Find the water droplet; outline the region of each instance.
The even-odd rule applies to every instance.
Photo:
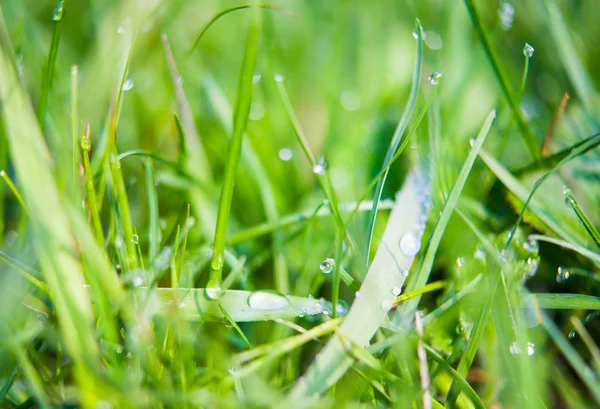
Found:
[[[434,50],[438,50],[442,48],[443,44],[442,38],[441,38],[439,34],[433,31],[426,31],[424,34],[424,39],[425,43],[430,49]]]
[[[526,265],[527,271],[526,269],[527,275],[531,277],[536,275],[539,264],[539,258],[535,258],[531,257],[526,260]]]
[[[260,82],[261,78],[261,74],[259,73],[254,73],[252,80],[253,84],[258,84],[256,83]]]
[[[569,208],[574,208],[576,207],[576,203],[574,197],[568,192],[569,193],[565,195],[565,205]]]
[[[182,301],[179,301],[177,307],[179,309],[184,309],[186,307],[186,303]]]
[[[247,302],[249,307],[253,310],[258,311],[264,311],[275,310],[285,308],[289,306],[289,301],[285,295],[276,292],[266,291],[258,291],[251,293],[248,297]]]
[[[119,264],[115,264],[115,270],[120,273],[121,271],[121,265]]]
[[[558,273],[556,277],[556,281],[559,283],[563,283],[570,278],[570,274],[568,270],[566,268],[560,267],[558,269]]]
[[[575,329],[574,329],[569,332],[568,337],[569,339],[573,339],[575,338],[577,333]]]
[[[293,157],[293,152],[291,149],[287,148],[281,148],[279,151],[279,158],[284,161],[288,161],[292,159]]]
[[[360,108],[361,103],[361,99],[359,95],[352,91],[348,90],[341,93],[340,102],[343,108],[349,111],[355,111]]]
[[[318,157],[312,169],[313,173],[317,175],[324,175],[326,172],[328,165],[328,164],[324,157],[320,156],[321,157]]]
[[[384,312],[388,312],[392,308],[393,304],[393,300],[384,300],[381,305],[381,307]]]
[[[523,245],[523,247],[526,251],[531,253],[535,253],[539,252],[539,244],[537,240],[531,237],[528,237],[525,241]]]
[[[476,142],[476,139],[474,138],[470,138],[469,141],[469,145],[472,147],[474,147]]]
[[[114,246],[119,249],[120,248],[122,248],[124,243],[123,242],[123,238],[121,236],[117,236],[114,241]]]
[[[125,20],[118,26],[117,31],[117,33],[120,34],[125,34],[126,30],[125,28],[126,22],[126,20]]]
[[[347,314],[348,310],[348,306],[346,302],[342,300],[340,300],[337,302],[336,309],[336,314],[339,316],[344,316]]]
[[[407,270],[402,270],[401,273],[402,276],[406,278],[409,274],[409,271]]]
[[[459,268],[464,266],[465,264],[465,258],[463,257],[458,257],[456,261],[456,263]]]
[[[459,324],[459,325],[456,326],[455,331],[457,335],[459,335],[463,333],[464,333],[465,329],[465,327]]]
[[[319,267],[321,271],[325,274],[330,274],[333,270],[335,266],[335,260],[331,258],[326,258],[326,259],[322,261]]]
[[[528,342],[527,345],[527,352],[529,356],[535,355],[534,354],[536,350],[536,347],[534,343],[530,342]]]
[[[519,345],[515,340],[514,342],[510,344],[509,349],[510,353],[514,355],[517,355],[521,353],[521,350]]]
[[[124,91],[128,91],[132,89],[134,85],[134,83],[132,79],[130,78],[126,78],[122,86],[122,90]]]
[[[142,27],[141,32],[144,33],[151,31],[153,27],[153,24],[150,22],[148,22]]]
[[[205,293],[205,297],[210,300],[218,300],[222,295],[223,294],[223,290],[219,287],[206,287],[204,293]]]
[[[482,246],[480,245],[479,244],[476,248],[474,255],[474,258],[482,260],[485,260],[486,254],[485,256],[485,252]]]
[[[407,233],[401,238],[400,243],[400,248],[403,254],[407,257],[414,257],[418,252],[420,248],[420,241],[411,233]]]
[[[143,285],[144,282],[143,277],[139,274],[137,274],[132,277],[132,282],[135,287],[139,287]]]
[[[84,134],[81,139],[81,145],[82,149],[87,151],[88,150],[91,148],[91,143],[89,139]]]
[[[218,253],[218,254],[214,254],[212,259],[211,262],[211,269],[214,270],[222,270],[224,263],[223,253]]]
[[[278,73],[274,75],[274,78],[276,82],[280,82],[280,83],[284,81],[284,79],[285,79],[283,75],[279,73]]]
[[[119,160],[115,159],[113,159],[111,163],[114,170],[115,169],[119,169],[121,168],[121,164]]]
[[[392,293],[395,297],[396,296],[400,295],[402,290],[401,287],[397,286],[392,288]]]
[[[133,234],[132,237],[132,243],[137,244],[135,245],[139,244],[139,236],[137,234]]]
[[[56,4],[53,10],[52,16],[52,20],[56,22],[58,22],[62,20],[64,13],[64,2],[65,1],[61,0],[56,3]]]
[[[412,34],[414,39],[419,39],[421,35],[421,28],[418,24],[417,26],[414,30]]]
[[[500,20],[500,24],[503,30],[507,31],[511,29],[513,25],[515,12],[515,8],[511,3],[507,2],[503,2],[500,6],[498,14]]]
[[[524,53],[525,57],[530,58],[533,56],[534,52],[534,47],[530,45],[530,44],[526,42],[524,47],[523,50],[523,55]]]
[[[264,117],[265,113],[264,105],[259,101],[253,101],[251,104],[249,114],[249,119],[253,121],[258,121],[262,119]]]
[[[362,295],[360,291],[358,291],[355,293],[355,297],[357,298],[360,298]]]
[[[440,82],[439,81],[443,74],[440,72],[435,72],[428,77],[429,81],[432,85],[436,85]]]

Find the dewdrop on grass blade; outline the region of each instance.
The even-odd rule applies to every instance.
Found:
[[[292,159],[293,157],[293,152],[291,149],[287,148],[281,148],[278,153],[279,157],[282,161],[288,161]]]
[[[325,274],[330,274],[333,270],[335,267],[335,260],[331,258],[326,258],[328,259],[323,260],[320,265],[319,267],[321,271]]]
[[[411,233],[407,233],[401,238],[400,243],[400,248],[403,254],[407,257],[414,257],[418,252],[420,248],[420,242],[415,235]]]
[[[441,77],[442,77],[443,73],[439,72],[435,72],[431,74],[428,79],[431,85],[436,85],[438,84]]]
[[[523,49],[523,53],[525,57],[530,58],[534,55],[534,47],[530,45],[530,44],[526,42],[524,47]]]
[[[131,78],[127,78],[124,82],[122,88],[123,91],[128,91],[132,89],[134,85],[134,83],[132,79]]]
[[[56,4],[53,10],[52,16],[52,20],[56,22],[58,22],[62,20],[64,13],[64,0],[59,0]]]
[[[328,164],[324,157],[320,156],[321,157],[318,157],[312,169],[313,173],[317,175],[323,175],[325,174],[328,167]]]

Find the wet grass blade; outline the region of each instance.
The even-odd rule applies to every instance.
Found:
[[[562,240],[542,235],[530,235],[531,238],[536,240],[550,243],[576,252],[587,258],[595,263],[595,264],[600,265],[600,255],[589,250],[581,246]]]
[[[567,188],[564,189],[565,199],[568,204],[573,210],[577,217],[580,221],[589,235],[593,240],[596,245],[600,248],[600,234],[584,211],[578,203],[571,191]]]
[[[422,263],[419,267],[417,275],[410,281],[409,288],[414,289],[423,287],[427,282],[432,268],[435,256],[445,230],[457,204],[460,196],[477,157],[489,132],[496,115],[496,111],[494,109],[487,117],[477,137],[474,142],[453,186],[434,226],[426,247]],[[414,313],[420,300],[419,296],[408,301],[399,308],[403,311],[403,315],[410,316]]]
[[[402,189],[396,197],[396,203],[389,218],[388,223],[377,252],[364,281],[349,311],[338,332],[346,339],[360,346],[366,345],[380,326],[387,318],[387,313],[392,307],[394,299],[393,289],[402,287],[409,269],[414,259],[414,254],[406,255],[400,251],[399,242],[406,235],[411,235],[416,240],[420,241],[422,232],[415,232],[415,226],[427,213],[426,204],[421,192],[428,184],[418,170],[410,173]],[[283,407],[302,398],[322,393],[335,384],[353,362],[347,355],[341,336],[335,336],[328,343],[308,369],[305,374],[296,384],[280,407]]]
[[[50,91],[51,91],[60,37],[62,28],[62,24],[64,9],[64,0],[59,0],[56,4],[53,11],[52,18],[54,23],[54,27],[51,44],[46,65],[42,83],[41,94],[39,100],[37,115],[39,124],[43,130]]]
[[[600,297],[597,297],[589,295],[578,294],[548,293],[536,293],[529,296],[534,298],[541,309],[575,309],[596,310],[600,310]]]
[[[370,260],[370,250],[372,243],[372,238],[379,204],[391,162],[397,152],[402,153],[399,150],[408,123],[416,104],[422,71],[422,45],[423,29],[419,20],[417,20],[415,29],[416,37],[416,54],[411,89],[407,103],[393,136],[387,151],[382,168],[382,175],[378,180],[374,195],[373,204],[369,219],[367,230],[367,236],[364,253],[365,254],[364,267],[365,273],[368,268]],[[407,134],[405,139],[409,139]]]
[[[514,93],[507,74],[486,30],[482,23],[480,15],[474,0],[463,0],[466,6],[476,32],[482,44],[502,89],[506,99],[511,109],[513,116],[516,120],[521,132],[522,136],[531,158],[537,161],[541,158],[539,145],[533,132],[525,119],[520,107],[519,101],[517,97]]]
[[[256,61],[260,35],[260,11],[257,7],[253,12],[247,35],[245,52],[239,79],[236,104],[234,110],[234,118],[233,131],[228,150],[228,156],[226,164],[214,238],[214,249],[211,264],[211,270],[208,288],[214,288],[218,290],[222,278],[223,262],[228,224],[236,175],[241,154],[242,142],[252,99],[253,77]]]

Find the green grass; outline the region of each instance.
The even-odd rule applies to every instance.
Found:
[[[0,289],[0,407],[13,408],[406,408],[592,408],[600,405],[600,277],[598,101],[597,3],[566,0],[515,1],[512,5],[478,0],[459,2],[307,2],[275,1],[67,2],[5,1],[0,10]]]

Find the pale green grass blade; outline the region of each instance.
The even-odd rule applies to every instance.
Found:
[[[73,360],[81,366],[77,378],[82,382],[86,372],[86,366],[95,362],[98,349],[92,324],[92,313],[88,295],[80,290],[83,286],[84,282],[80,264],[74,255],[75,251],[71,236],[66,228],[69,224],[56,183],[53,178],[50,155],[36,120],[33,109],[21,86],[12,61],[13,57],[6,44],[2,42],[2,52],[0,64],[0,95],[2,102],[7,137],[17,176],[23,188],[23,198],[31,216],[31,225],[33,233],[33,242],[45,280],[54,297],[57,315],[61,323],[60,330],[63,341]],[[3,20],[0,25],[4,26]]]
[[[167,288],[159,288],[149,291],[144,288],[140,288],[141,294],[147,293],[153,303],[155,312],[162,315],[173,314],[184,319],[193,321],[212,320],[218,320],[222,321],[226,319],[221,308],[225,310],[232,321],[239,322],[259,321],[290,318],[330,313],[330,307],[323,300],[283,295],[284,294],[268,291],[223,290],[218,303],[204,297],[205,289],[197,288],[190,289],[182,288],[175,289]]]
[[[531,238],[536,240],[550,243],[573,251],[578,253],[592,261],[598,265],[600,265],[600,255],[589,250],[583,247],[576,244],[573,244],[567,241],[554,238],[542,235],[530,235]]]
[[[252,13],[246,41],[246,48],[239,78],[237,98],[234,110],[234,122],[232,134],[228,150],[228,155],[218,211],[214,240],[214,249],[211,264],[211,270],[209,282],[207,288],[215,288],[218,294],[222,276],[224,255],[229,217],[236,175],[240,158],[243,138],[252,99],[253,77],[260,35],[260,11],[257,7]],[[211,294],[207,293],[207,297],[211,298]]]
[[[410,289],[421,288],[427,283],[436,254],[444,232],[453,213],[468,177],[472,169],[478,154],[482,147],[489,132],[496,115],[495,109],[487,117],[459,173],[446,201],[443,206],[438,219],[437,219],[425,250],[425,255],[419,268],[417,276],[410,281]],[[420,296],[408,301],[400,307],[403,315],[410,316],[414,313],[420,300]]]
[[[600,310],[600,297],[590,296],[592,295],[576,294],[570,294],[558,293],[554,294],[550,293],[538,293],[527,296],[536,300],[533,302],[538,304],[541,309],[575,309],[596,310]]]
[[[418,172],[412,172],[396,198],[396,204],[390,216],[377,252],[366,277],[348,313],[339,330],[343,337],[360,346],[366,345],[387,317],[387,313],[392,307],[395,297],[393,293],[395,288],[401,288],[406,278],[407,272],[413,262],[415,254],[405,255],[400,249],[400,242],[403,237],[407,236],[416,242],[420,242],[422,231],[415,231],[415,225],[427,215],[426,200],[422,196],[427,183]],[[347,357],[343,343],[339,336],[335,336],[328,343],[300,380],[296,384],[280,407],[301,398],[323,393],[338,381],[353,361]]]
[[[382,168],[383,174],[378,180],[374,195],[373,204],[369,219],[367,230],[367,236],[364,253],[365,254],[364,267],[365,273],[369,266],[373,232],[375,225],[379,203],[392,160],[397,152],[399,153],[403,152],[399,148],[410,118],[416,104],[422,73],[422,43],[423,29],[419,20],[417,20],[415,29],[416,37],[416,55],[411,88],[406,106],[395,130],[386,154]],[[406,144],[401,145],[406,147]]]

